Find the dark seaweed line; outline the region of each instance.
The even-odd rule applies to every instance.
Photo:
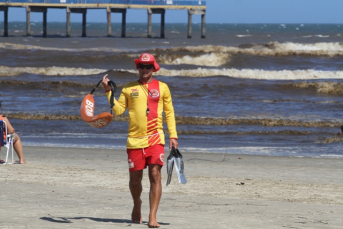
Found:
[[[199,117],[190,117],[176,116],[176,123],[180,125],[212,125],[216,126],[223,125],[237,125],[241,124],[248,125],[276,126],[288,126],[311,127],[337,127],[341,124],[336,122],[330,121],[301,121],[297,120],[275,119],[247,119],[225,118]],[[59,114],[41,114],[19,113],[5,113],[8,117],[16,119],[37,120],[81,120],[81,117],[79,115]],[[117,121],[121,121],[128,122],[128,116],[126,115],[121,116],[114,116],[113,120]]]

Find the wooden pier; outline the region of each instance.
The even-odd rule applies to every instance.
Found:
[[[11,7],[22,7],[26,8],[26,35],[31,37],[30,18],[30,12],[39,12],[43,13],[43,37],[47,37],[47,14],[49,8],[62,9],[66,9],[67,16],[66,19],[66,36],[70,38],[70,13],[82,13],[82,37],[86,37],[86,18],[87,10],[96,9],[104,9],[104,11],[107,15],[107,36],[112,36],[111,27],[111,13],[122,13],[122,18],[121,37],[126,37],[126,14],[128,9],[146,9],[148,16],[148,26],[147,37],[152,38],[152,14],[161,14],[161,26],[160,37],[165,38],[165,16],[166,10],[188,10],[188,27],[187,38],[192,38],[192,18],[194,14],[201,15],[201,39],[206,37],[205,23],[206,7],[206,1],[193,1],[143,0],[137,0],[133,1],[129,0],[105,0],[101,1],[97,0],[87,0],[75,1],[78,2],[85,2],[83,3],[77,3],[69,2],[72,0],[38,0],[44,3],[37,3],[35,0],[24,0],[21,2],[15,2],[0,0],[0,11],[4,11],[4,32],[3,36],[8,37],[8,9]],[[124,2],[128,4],[111,3],[113,2]],[[100,3],[90,3],[96,1]],[[112,2],[110,3],[102,3],[103,2]],[[45,3],[43,2],[51,2],[49,3]]]

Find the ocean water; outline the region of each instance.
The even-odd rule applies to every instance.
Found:
[[[124,84],[139,79],[133,60],[143,52],[153,53],[160,64],[161,70],[155,74],[155,78],[168,84],[172,94],[176,117],[181,152],[201,152],[282,156],[343,158],[342,144],[343,138],[336,135],[343,123],[343,24],[206,24],[206,39],[200,39],[200,24],[193,24],[193,39],[187,39],[187,24],[166,24],[165,39],[159,39],[159,24],[153,24],[153,38],[147,38],[147,24],[127,24],[126,38],[121,38],[121,24],[112,24],[112,37],[107,37],[106,23],[87,23],[87,37],[81,37],[81,23],[71,23],[71,38],[66,38],[65,23],[48,23],[48,38],[42,38],[42,22],[31,22],[32,36],[25,37],[26,25],[22,22],[9,22],[9,37],[0,37],[0,99],[2,106],[0,112],[7,115],[21,137],[25,146],[75,147],[125,149],[128,125],[127,113],[114,119],[109,126],[99,129],[92,128],[80,119],[79,110],[82,99],[106,73],[118,86],[117,99]],[[101,86],[95,93],[95,114],[110,110]]]

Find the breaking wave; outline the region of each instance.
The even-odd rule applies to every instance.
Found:
[[[334,42],[306,43],[308,44],[288,42],[284,43],[274,42],[270,42],[266,44],[242,44],[237,47],[229,46],[218,46],[214,45],[192,46],[179,47],[165,48],[158,48],[150,50],[150,52],[156,52],[157,55],[169,52],[182,52],[205,53],[220,53],[233,54],[238,53],[251,55],[270,56],[302,55],[312,55],[317,56],[324,55],[328,56],[343,55],[343,42]],[[83,48],[67,48],[49,47],[39,46],[8,43],[0,43],[0,49],[25,50],[46,50],[68,52],[93,52],[128,53],[128,50],[109,47]]]
[[[195,46],[177,47],[170,48],[164,49],[155,49],[156,52],[164,52],[168,51],[179,52],[186,52],[209,53],[223,53],[236,54],[238,53],[243,54],[265,56],[276,56],[299,55],[309,55],[318,56],[323,55],[328,56],[343,55],[343,43],[338,42],[324,43],[304,44],[288,42],[284,43],[274,42],[269,42],[271,43],[261,45],[257,44],[244,44],[237,47],[218,46],[212,45]]]
[[[343,137],[339,136],[333,136],[335,137],[330,137],[325,139],[325,140],[318,142],[321,143],[327,144],[334,143],[343,143]]]
[[[331,82],[299,82],[297,83],[287,84],[283,86],[285,86],[297,88],[304,88],[313,89],[317,91],[319,93],[328,94],[339,95],[343,95],[343,83]]]
[[[32,85],[34,84],[35,86],[40,84],[53,85],[67,86],[74,87],[89,87],[87,88],[94,86],[94,84],[86,84],[74,82],[68,81],[54,81],[36,82],[20,81],[14,80],[0,80],[0,84],[3,85],[9,86],[12,85]]]
[[[97,52],[95,51],[104,52],[123,52],[127,51],[125,49],[121,49],[109,47],[105,47],[87,48],[80,48],[74,49],[70,48],[50,47],[38,46],[32,45],[28,45],[9,43],[0,43],[0,49],[4,49],[21,50],[43,50],[54,51],[73,52],[87,52],[92,51]]]
[[[300,80],[323,79],[343,79],[343,71],[329,71],[307,70],[296,70],[292,71],[290,70],[272,71],[256,69],[225,69],[212,69],[200,68],[189,70],[169,70],[161,68],[158,74],[165,76],[179,76],[198,77],[221,76],[226,76],[238,78],[252,79],[275,80]]]
[[[158,59],[162,64],[173,65],[188,64],[192,65],[213,66],[220,66],[226,63],[229,59],[230,54],[216,53],[212,53],[208,54],[205,54],[198,56],[183,55],[177,54],[163,54],[158,57]]]
[[[176,116],[176,124],[195,125],[236,125],[240,124],[249,125],[275,126],[287,126],[310,127],[337,127],[340,125],[336,122],[324,121],[303,121],[297,120],[275,119],[271,119],[263,118],[265,119],[243,118],[242,119],[236,118],[222,118],[200,117],[194,117]],[[17,119],[40,120],[79,120],[81,119],[79,115],[59,114],[41,114],[19,113],[14,113],[8,114],[4,113],[11,118]],[[128,115],[123,115],[121,116],[114,116],[113,120],[118,121],[128,121]]]
[[[239,78],[251,79],[274,80],[301,80],[324,79],[343,79],[343,71],[329,71],[307,70],[293,70],[295,71],[288,70],[274,71],[255,69],[232,69],[225,68],[219,69],[210,69],[202,68],[182,70],[172,70],[161,68],[157,75],[168,76],[175,76],[198,77],[225,76]],[[91,75],[103,73],[109,71],[106,69],[91,69],[79,68],[57,67],[14,67],[0,66],[0,76],[13,76],[25,73],[44,75],[54,75],[58,76],[77,75]],[[113,71],[124,73],[136,74],[138,70],[134,69],[113,69]]]
[[[89,88],[87,89],[94,87],[95,85],[94,83],[92,84],[81,83],[69,81],[51,81],[37,82],[27,81],[7,80],[0,80],[0,85],[7,86],[14,86],[18,85],[25,86],[33,86],[36,88],[42,88],[46,86],[58,86],[76,88]],[[124,86],[123,85],[117,84],[118,89],[119,88]]]
[[[62,76],[73,75],[88,75],[99,74],[104,72],[108,70],[102,69],[89,69],[79,68],[57,67],[14,67],[0,66],[0,76],[12,76],[19,75],[25,73],[37,74],[44,75],[58,75]]]
[[[307,70],[296,70],[292,71],[290,70],[272,71],[256,69],[235,69],[231,68],[213,69],[202,68],[182,70],[176,70],[161,68],[157,75],[168,76],[176,76],[199,77],[222,76],[226,76],[238,78],[249,79],[276,80],[301,80],[324,79],[343,79],[343,71],[329,71]],[[106,69],[92,69],[78,68],[56,67],[14,67],[0,66],[0,76],[13,76],[25,73],[44,75],[68,76],[69,75],[93,75],[103,73],[109,71]],[[124,73],[136,74],[138,70],[132,69],[113,69],[113,71]],[[324,90],[322,86],[320,90]],[[294,87],[300,87],[299,85]]]

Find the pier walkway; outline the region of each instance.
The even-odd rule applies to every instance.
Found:
[[[192,0],[185,1],[179,0],[0,0],[0,11],[4,11],[4,32],[3,36],[8,37],[8,9],[11,7],[22,7],[26,8],[26,35],[31,36],[30,19],[30,12],[39,12],[43,13],[43,37],[47,37],[47,13],[49,8],[53,8],[66,9],[67,16],[66,19],[66,36],[70,38],[70,13],[82,13],[82,37],[86,37],[86,18],[87,10],[96,9],[104,9],[107,15],[107,35],[112,37],[111,26],[111,13],[122,13],[122,20],[121,37],[126,37],[126,14],[128,9],[146,9],[148,16],[148,26],[147,37],[152,38],[152,14],[161,14],[161,26],[160,37],[165,38],[165,16],[166,10],[188,10],[188,29],[187,38],[192,38],[192,16],[195,14],[201,15],[201,38],[205,38],[205,27],[206,1]]]

